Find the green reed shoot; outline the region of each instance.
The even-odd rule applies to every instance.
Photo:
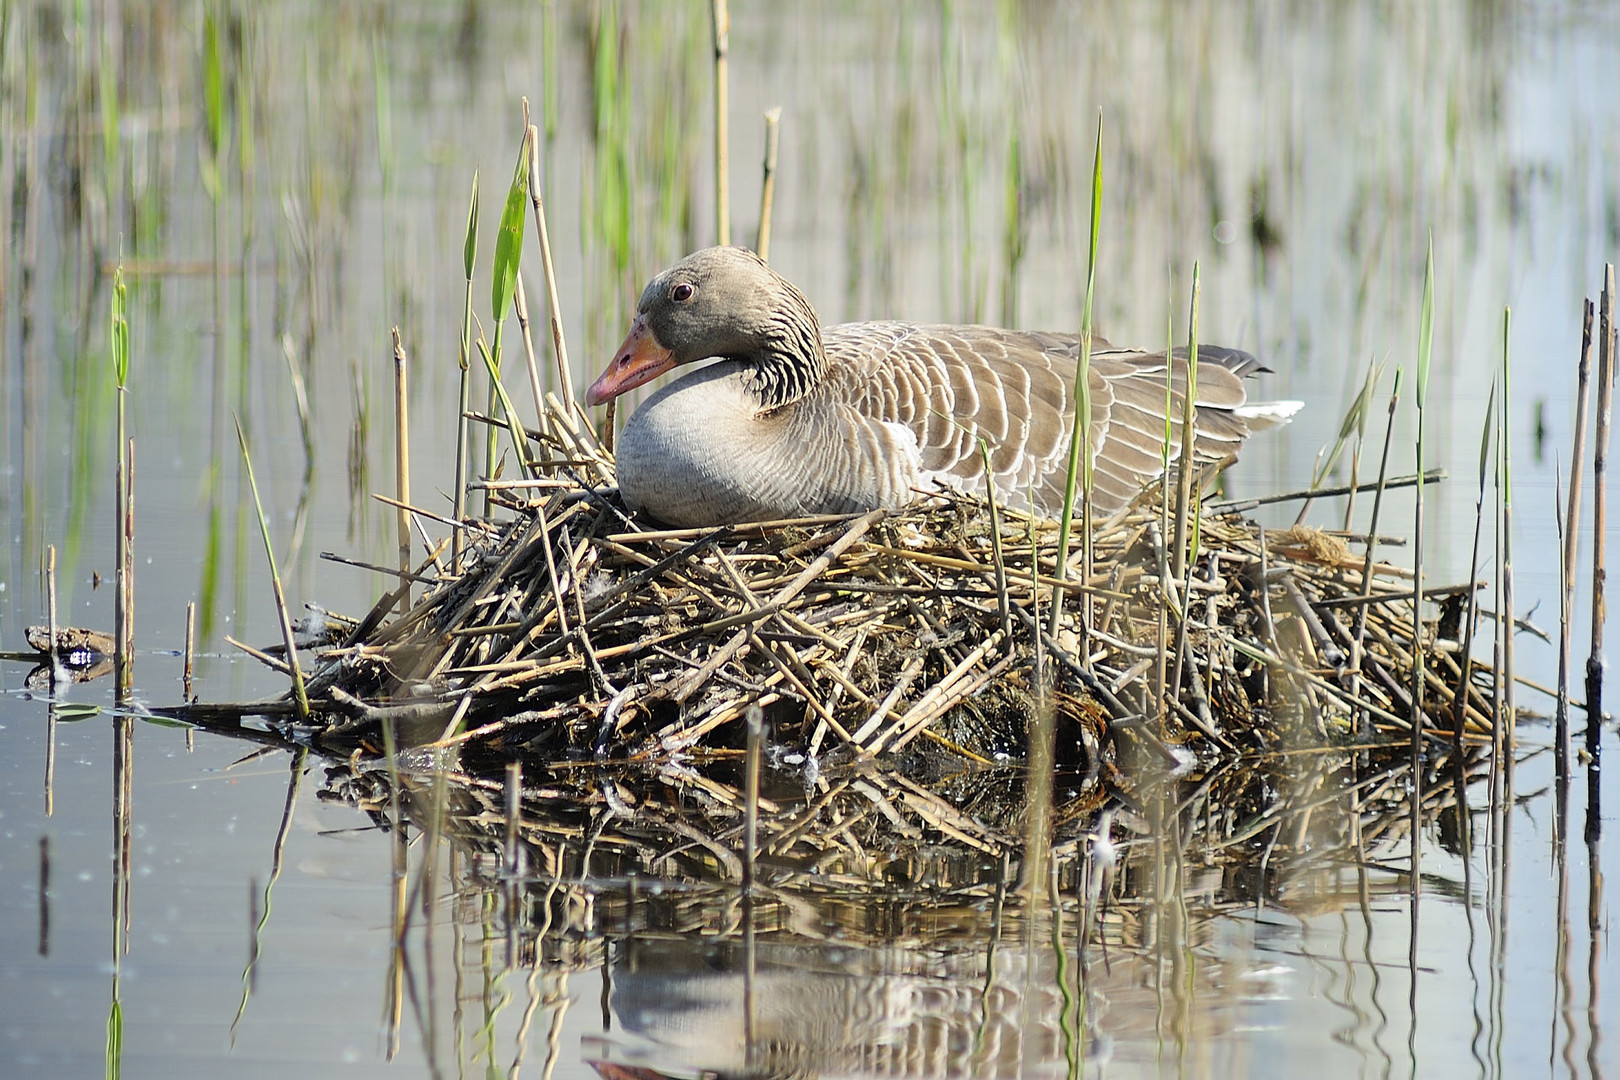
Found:
[[[297,646],[287,608],[282,583],[276,562],[267,518],[263,509],[246,437],[238,418],[235,425],[243,462],[253,499],[270,572],[276,609],[282,633],[288,668],[291,676],[295,702],[300,720],[307,719],[310,711],[304,683],[297,657]]]
[[[120,699],[132,688],[133,632],[132,572],[133,562],[131,526],[133,521],[132,484],[126,452],[127,440],[127,406],[130,345],[127,288],[120,265],[114,270],[111,300],[111,342],[116,388],[116,450],[117,458],[115,492],[116,548],[115,577],[115,657],[117,673],[117,694]]]
[[[516,411],[499,376],[499,366],[492,350],[480,336],[476,345],[490,378],[501,412],[502,424],[508,432],[521,469],[527,462],[524,432]],[[488,429],[494,439],[497,425],[491,422]]]
[[[490,376],[489,413],[494,416],[498,401],[506,408],[511,423],[510,405],[500,384],[502,343],[506,314],[512,308],[522,251],[522,239],[527,215],[529,162],[528,143],[529,131],[526,127],[524,138],[497,232],[491,290],[491,311],[495,326],[493,346],[483,353]],[[492,424],[486,432],[485,473],[491,478],[494,474],[497,434]],[[489,514],[492,507],[492,492],[485,490],[485,514]],[[526,458],[520,443],[518,463],[521,469]]]
[[[115,36],[112,30],[113,19],[102,20],[102,39],[99,45],[100,57],[97,78],[104,159],[103,171],[108,207],[117,208],[121,171],[119,163],[120,138],[119,133],[121,118],[118,90],[119,74],[114,51]]]
[[[1469,567],[1469,585],[1473,586],[1478,576],[1478,562],[1482,536],[1484,500],[1490,473],[1492,438],[1496,409],[1496,382],[1493,378],[1482,426],[1478,468],[1475,521]],[[1471,652],[1477,612],[1477,591],[1470,586],[1466,606],[1460,662],[1460,669],[1454,713],[1453,728],[1454,742],[1461,748],[1466,716],[1467,694],[1472,668]]]
[[[467,415],[470,405],[470,361],[472,350],[473,302],[473,285],[478,229],[479,195],[479,176],[476,170],[473,179],[463,246],[463,261],[465,281],[464,306],[458,360],[460,372],[458,402],[453,516],[459,523],[466,517],[466,503],[468,431]],[[464,540],[463,531],[458,526],[452,537],[452,565],[459,566]]]
[[[1077,493],[1081,499],[1082,512],[1083,576],[1089,571],[1091,535],[1091,495],[1094,483],[1091,438],[1091,398],[1089,380],[1098,240],[1100,232],[1102,189],[1101,149],[1102,121],[1099,115],[1095,144],[1092,180],[1087,282],[1081,323],[1080,352],[1073,388],[1075,406],[1068,457],[1064,501],[1060,522],[1055,577],[1061,581],[1066,574],[1072,521]],[[1053,595],[1052,633],[1056,633],[1062,609],[1061,595]]]
[[[224,113],[224,79],[217,21],[211,9],[204,12],[204,62],[203,83],[204,115],[207,134],[206,151],[202,158],[202,178],[210,198],[217,202],[221,196],[219,166],[223,154],[226,136]]]
[[[1420,749],[1419,729],[1421,725],[1424,682],[1423,672],[1424,652],[1421,646],[1422,621],[1421,616],[1424,490],[1424,474],[1427,392],[1432,356],[1434,300],[1434,273],[1433,244],[1431,235],[1427,254],[1420,317],[1415,394],[1417,414],[1416,435],[1416,468],[1414,539],[1414,587],[1417,600],[1414,604],[1412,718],[1414,768]]]
[[[1309,490],[1316,491],[1323,485],[1337,464],[1345,449],[1354,438],[1356,447],[1351,456],[1351,471],[1344,526],[1348,531],[1355,500],[1355,490],[1359,485],[1360,450],[1364,442],[1367,422],[1371,414],[1373,399],[1385,365],[1375,361],[1370,362],[1360,390],[1342,418],[1341,425],[1333,444],[1321,458],[1313,472]],[[1303,522],[1313,501],[1307,497],[1303,502],[1295,523]]]
[[[1415,395],[1417,414],[1415,447],[1416,453],[1413,548],[1412,706],[1410,734],[1411,807],[1412,819],[1410,833],[1410,897],[1413,932],[1410,939],[1414,966],[1417,941],[1418,900],[1421,892],[1420,863],[1423,795],[1422,750],[1425,678],[1425,652],[1422,641],[1423,554],[1425,429],[1427,389],[1432,357],[1434,303],[1434,273],[1433,240],[1430,235],[1427,255],[1420,316]]]
[[[225,175],[222,165],[229,134],[226,111],[224,69],[217,17],[211,8],[204,11],[203,70],[203,101],[206,138],[200,158],[200,173],[204,188],[212,204],[211,241],[213,259],[212,296],[213,322],[218,331],[214,336],[210,423],[210,465],[207,472],[208,502],[209,506],[201,587],[204,637],[211,631],[216,610],[222,558],[223,528],[222,483],[223,439],[227,378],[223,345],[223,328],[226,324],[223,238],[225,199]]]

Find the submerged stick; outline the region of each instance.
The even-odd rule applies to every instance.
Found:
[[[745,718],[747,736],[746,753],[744,844],[744,855],[742,869],[742,887],[745,893],[752,890],[757,852],[757,831],[760,790],[760,780],[763,734],[763,711],[757,703],[748,707]]]
[[[1593,473],[1593,550],[1591,647],[1586,666],[1586,749],[1590,757],[1588,768],[1589,800],[1585,830],[1586,842],[1593,843],[1601,836],[1601,819],[1599,805],[1601,765],[1602,686],[1606,664],[1603,654],[1603,632],[1606,615],[1605,582],[1607,453],[1610,440],[1616,356],[1614,309],[1615,277],[1613,264],[1606,267],[1600,314],[1598,404]]]

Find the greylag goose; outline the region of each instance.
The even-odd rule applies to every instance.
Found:
[[[898,507],[944,485],[983,493],[986,473],[977,440],[986,440],[996,497],[1004,504],[1051,516],[1061,513],[1073,416],[1072,388],[1080,350],[1079,336],[981,327],[869,322],[822,327],[805,296],[752,252],[733,246],[698,250],[653,278],[643,292],[627,337],[609,366],[588,390],[587,402],[598,406],[680,365],[713,358],[715,362],[681,377],[649,397],[629,418],[616,442],[617,474],[626,505],[672,525],[686,527]],[[1166,355],[1117,349],[1094,337],[1090,373],[1094,465],[1093,512],[1101,517],[1122,510],[1161,472],[1166,408]],[[1201,461],[1216,462],[1234,453],[1253,428],[1285,421],[1300,403],[1248,404],[1242,376],[1262,369],[1254,357],[1239,350],[1199,346],[1195,453]],[[1187,363],[1179,354],[1172,374],[1171,415],[1180,420]],[[1181,425],[1175,423],[1170,445],[1179,454]]]

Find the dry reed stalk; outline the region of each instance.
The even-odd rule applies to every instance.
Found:
[[[530,325],[523,275],[520,270],[515,280],[514,309],[518,322],[525,355],[526,368],[536,408],[537,420],[542,426],[545,418],[544,397]]]
[[[1184,579],[1192,552],[1188,549],[1193,542],[1189,535],[1196,525],[1191,519],[1198,514],[1193,481],[1195,471],[1197,320],[1199,292],[1199,270],[1196,262],[1194,266],[1190,306],[1189,343],[1186,380],[1183,391],[1183,411],[1180,418],[1182,439],[1176,489],[1174,535],[1171,545],[1171,571],[1177,579]]]
[[[549,323],[559,388],[564,406],[562,414],[572,419],[580,410],[573,393],[573,378],[565,339],[555,270],[540,180],[538,133],[531,124],[528,129],[530,153],[529,166],[529,188],[547,293]],[[543,420],[547,415],[546,410],[540,408],[539,415]]]
[[[716,227],[717,243],[722,246],[730,244],[729,213],[728,80],[729,17],[727,0],[711,0],[712,30],[715,90],[714,107],[715,141],[714,163],[716,188]]]
[[[1569,472],[1567,504],[1562,520],[1560,636],[1555,716],[1555,745],[1556,775],[1561,788],[1567,787],[1570,779],[1569,685],[1572,642],[1572,625],[1585,450],[1589,411],[1594,312],[1594,303],[1588,297],[1583,304],[1582,341],[1577,370],[1577,394]]]
[[[782,109],[777,105],[764,113],[765,131],[765,147],[759,219],[755,250],[762,260],[768,261],[771,232],[771,223],[779,145],[779,125]]]
[[[194,647],[195,602],[187,602],[184,638],[183,695],[186,701],[193,701],[193,671]]]
[[[236,429],[243,460],[255,506],[270,572],[276,610],[287,658],[286,662],[292,681],[292,689],[298,717],[302,720],[309,717],[309,701],[297,657],[297,646],[285,600],[282,584],[276,564],[267,520],[262,505],[244,432],[238,419]]]
[[[405,612],[411,605],[410,594],[411,544],[409,514],[405,508],[411,500],[409,444],[409,414],[407,357],[402,342],[399,330],[396,325],[392,330],[394,378],[396,488],[398,504],[396,511],[398,565],[400,578],[400,610]]]
[[[48,654],[53,691],[57,680],[60,663],[58,628],[57,584],[56,551],[54,544],[47,545],[45,560],[46,593],[49,649]]]

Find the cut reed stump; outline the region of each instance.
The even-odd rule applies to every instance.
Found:
[[[613,762],[663,767],[739,751],[748,708],[763,707],[775,756],[812,772],[843,763],[928,772],[1017,763],[1036,703],[1053,702],[1058,718],[1059,765],[1074,792],[1122,779],[1115,761],[1158,762],[1172,772],[1196,761],[1309,748],[1410,740],[1412,656],[1427,656],[1422,738],[1450,745],[1461,685],[1464,740],[1489,742],[1495,710],[1488,670],[1476,664],[1462,678],[1456,601],[1478,585],[1425,591],[1439,617],[1414,623],[1411,571],[1366,561],[1341,538],[1304,527],[1269,533],[1236,513],[1207,514],[1187,576],[1172,580],[1155,497],[1095,533],[1093,574],[1082,584],[1071,558],[1057,635],[1046,633],[1056,577],[1057,526],[1002,512],[998,539],[986,506],[962,495],[929,497],[907,510],[695,530],[658,530],[627,518],[614,490],[611,461],[581,438],[560,406],[550,415],[552,460],[537,463],[545,479],[489,486],[512,520],[471,529],[459,563],[440,574],[425,564],[421,599],[392,619],[389,596],[319,659],[308,690],[320,723],[310,737],[334,752],[382,751],[384,724],[401,745],[455,750],[467,771],[495,778],[510,759],[542,766]],[[1186,644],[1161,704],[1153,676],[1164,640]],[[1093,606],[1088,656],[1077,655],[1076,623],[1083,598]],[[1037,670],[1052,682],[1049,695],[1031,682]],[[1170,633],[1161,640],[1161,611],[1168,610]]]

